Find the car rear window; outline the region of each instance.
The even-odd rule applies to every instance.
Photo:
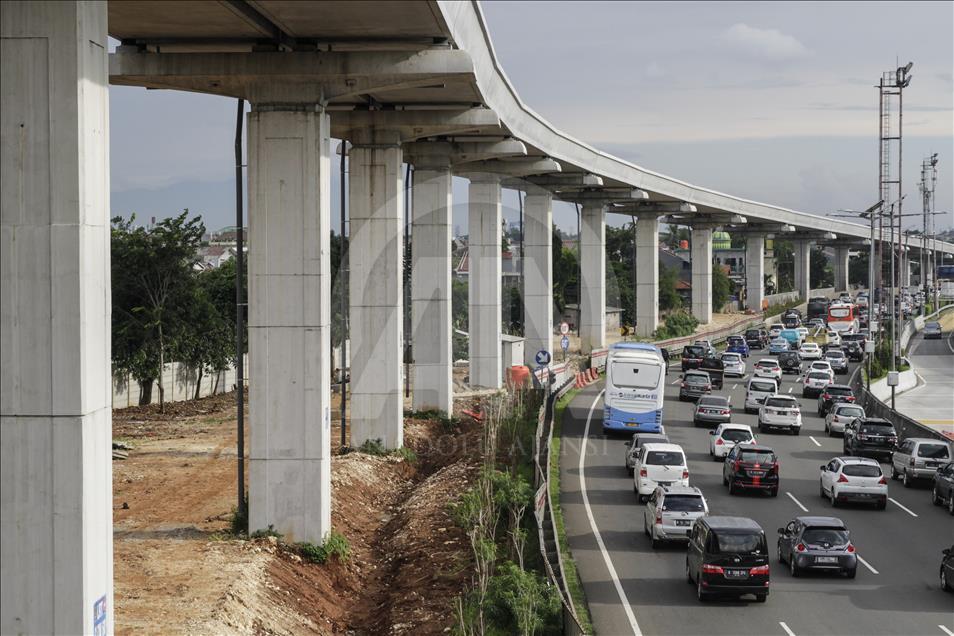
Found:
[[[646,465],[678,466],[685,466],[685,461],[684,457],[681,452],[673,451],[651,451],[647,453]]]
[[[704,385],[709,383],[709,381],[706,377],[698,375],[687,375],[685,379],[687,383],[692,384]]]
[[[740,455],[740,460],[749,463],[757,463],[761,464],[766,463],[774,463],[776,459],[773,452],[760,450],[744,450]]]
[[[734,353],[724,353],[721,359],[725,362],[738,362],[741,358],[740,354]]]
[[[949,451],[947,446],[943,444],[920,444],[918,448],[918,456],[923,458],[938,459],[947,459],[949,456]]]
[[[666,511],[685,512],[704,512],[703,497],[696,495],[666,495],[664,499],[662,510]]]
[[[879,466],[868,464],[848,464],[843,467],[842,472],[846,475],[860,477],[879,477],[883,474]]]
[[[771,368],[775,367],[777,363],[774,361],[768,361],[762,360],[764,361],[760,361],[755,365],[761,368]]]
[[[770,398],[766,400],[765,405],[770,407],[793,408],[795,407],[795,400],[792,400],[784,398]]]
[[[722,432],[721,437],[727,441],[737,442],[748,441],[752,439],[752,434],[748,431],[737,429],[729,429]]]
[[[775,392],[776,388],[774,383],[768,382],[757,382],[753,381],[749,387],[751,391],[762,392]]]
[[[851,396],[852,392],[851,388],[847,387],[839,387],[829,386],[827,391],[830,395],[845,396]]]
[[[748,338],[755,338],[759,337],[760,333],[758,330],[747,330],[744,335]]]
[[[817,371],[810,373],[808,377],[812,379],[826,379],[826,380],[830,378],[829,374],[824,372]]]
[[[648,443],[669,443],[669,439],[668,436],[662,435],[653,435],[649,436],[638,436],[635,444],[638,446],[644,445]]]
[[[725,554],[757,553],[762,551],[765,546],[763,538],[760,533],[733,533],[723,532],[716,535],[718,552]]]
[[[844,407],[842,408],[836,409],[836,415],[843,417],[864,417],[864,410],[859,407]]]
[[[871,433],[878,435],[895,435],[895,429],[889,424],[868,423],[860,425],[859,432]]]
[[[699,405],[716,406],[728,406],[728,398],[721,396],[705,396],[700,398],[698,403]]]
[[[846,545],[849,541],[849,534],[847,530],[843,528],[809,527],[802,533],[802,541],[807,544],[812,545],[819,545],[827,543],[832,546],[837,546]]]
[[[840,350],[830,350],[826,353],[826,357],[834,359],[840,359],[845,357],[843,352]]]
[[[700,346],[691,345],[684,348],[683,353],[683,357],[694,358],[701,358],[704,352],[704,348]]]

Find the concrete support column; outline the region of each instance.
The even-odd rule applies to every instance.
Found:
[[[659,285],[658,244],[659,221],[657,216],[639,216],[636,226],[636,300],[637,304],[636,329],[637,335],[643,337],[651,337],[658,326]]]
[[[582,206],[580,246],[581,275],[579,299],[579,310],[580,322],[579,329],[582,353],[587,353],[606,346],[605,292],[605,209],[602,203],[586,203]]]
[[[902,251],[901,266],[901,286],[905,290],[911,286],[911,267],[910,252],[909,250]]]
[[[834,274],[834,285],[835,291],[846,291],[849,287],[849,248],[845,247],[836,247],[833,266]]]
[[[471,177],[469,189],[468,277],[469,299],[469,342],[470,384],[475,387],[500,388],[502,383],[501,308],[501,221],[502,217],[500,177],[490,174]]]
[[[804,240],[794,240],[793,245],[794,271],[794,282],[795,290],[800,296],[805,303],[809,297],[811,288],[810,272],[811,250],[812,245],[810,241]]]
[[[3,186],[0,199],[0,469],[0,634],[79,634],[114,630],[111,454],[110,259],[108,131],[107,16],[106,3],[0,2],[0,60],[3,82],[0,109]]]
[[[403,154],[398,132],[370,128],[354,131],[349,166],[350,262],[351,410],[351,444],[357,447],[369,440],[380,440],[386,449],[400,448],[403,444],[403,263],[404,183],[402,169]]]
[[[711,323],[713,310],[712,301],[712,228],[693,228],[691,234],[692,251],[691,256],[692,278],[692,313],[702,325]]]
[[[324,112],[261,109],[257,106],[248,116],[249,268],[250,453],[249,524],[251,531],[272,527],[292,541],[321,542],[330,530],[330,250],[330,117]]]
[[[528,193],[525,200],[524,229],[524,308],[525,360],[528,365],[535,366],[534,358],[537,351],[544,350],[550,352],[552,358],[553,309],[552,250],[552,194],[545,191],[533,191]]]
[[[746,288],[747,308],[755,312],[761,312],[764,298],[764,250],[765,240],[764,236],[750,235],[746,237],[746,254],[745,258],[746,268]]]
[[[452,366],[451,267],[452,178],[448,155],[435,154],[415,159],[412,207],[412,270],[411,281],[413,364],[413,409],[418,410],[436,409],[447,415],[452,414],[453,398]]]

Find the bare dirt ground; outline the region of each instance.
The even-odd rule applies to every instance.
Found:
[[[113,462],[116,623],[117,633],[270,634],[443,634],[453,625],[453,600],[469,582],[470,552],[463,532],[451,521],[448,508],[474,476],[478,432],[473,424],[450,428],[436,421],[407,420],[405,443],[417,453],[417,460],[352,453],[335,455],[332,468],[332,524],[350,543],[351,557],[342,563],[334,559],[323,565],[304,562],[295,550],[272,538],[245,540],[229,535],[229,523],[235,503],[236,467],[234,393],[190,402],[167,404],[164,416],[153,406],[114,410],[114,439],[132,445],[128,459]]]

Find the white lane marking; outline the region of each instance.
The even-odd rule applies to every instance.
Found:
[[[786,492],[787,496],[804,512],[809,512],[807,508],[793,496],[791,492]]]
[[[954,636],[954,631],[952,631],[948,628],[946,626],[942,625],[939,624],[938,627],[949,636]]]
[[[796,636],[794,632],[789,628],[785,622],[779,622],[779,624],[783,629],[787,635],[788,636]]]
[[[821,445],[813,436],[809,436],[809,438],[816,446],[821,447]]]
[[[680,383],[681,381],[682,380],[678,378],[672,382],[671,385],[675,385]]]
[[[732,390],[736,390],[738,386],[738,384],[734,384],[732,387]]]
[[[631,626],[634,636],[643,636],[630,604],[622,587],[621,583],[597,526],[588,498],[585,479],[585,469],[586,447],[588,443],[588,434],[593,413],[599,400],[605,391],[601,390],[593,401],[587,416],[580,452],[579,464],[578,464],[580,487],[583,502],[590,525],[617,593]]]
[[[915,518],[919,516],[909,509],[893,498],[889,497],[889,500],[895,504],[903,510]]]
[[[789,394],[790,392],[790,395],[793,391],[794,387],[790,387],[788,391]]]
[[[856,555],[858,561],[860,562],[875,575],[879,574],[879,572],[874,568],[866,561],[859,555]]]

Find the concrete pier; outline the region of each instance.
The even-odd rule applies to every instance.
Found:
[[[691,233],[692,252],[691,256],[692,278],[692,315],[702,324],[711,323],[713,310],[712,301],[712,270],[713,266],[712,253],[712,228],[708,227],[694,228]]]
[[[580,257],[581,272],[580,289],[580,336],[582,353],[588,353],[593,350],[605,347],[606,339],[605,299],[606,295],[605,270],[605,207],[603,203],[588,203],[583,203],[581,216]]]
[[[469,329],[470,386],[499,389],[502,385],[501,306],[501,192],[500,177],[492,174],[471,176],[469,188],[469,244],[468,249]]]
[[[810,271],[811,253],[812,243],[807,240],[792,240],[793,248],[794,270],[794,289],[799,295],[803,301],[807,302],[811,288]]]
[[[761,313],[764,297],[764,248],[765,240],[764,236],[751,234],[746,237],[746,253],[745,257],[746,277],[746,307],[753,311]]]
[[[659,271],[658,260],[659,216],[652,214],[638,217],[636,225],[636,285],[637,319],[636,334],[642,337],[651,337],[659,325],[658,299],[659,293],[658,275]]]
[[[524,257],[523,262],[524,284],[524,310],[525,360],[530,366],[535,366],[534,357],[537,351],[546,350],[552,355],[553,313],[552,221],[552,194],[546,191],[531,190],[527,195],[525,201],[524,226]]]

